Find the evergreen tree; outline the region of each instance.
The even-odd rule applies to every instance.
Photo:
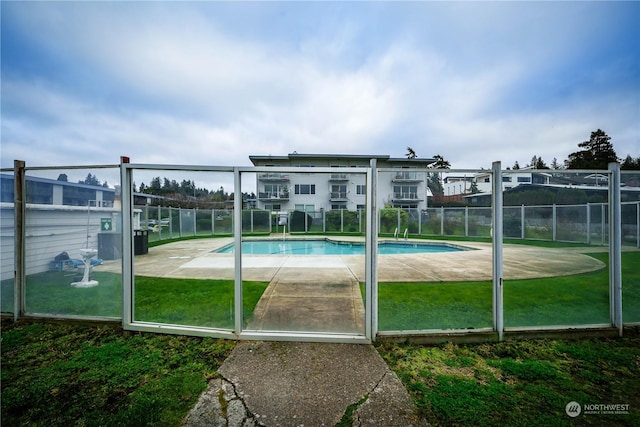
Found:
[[[601,129],[597,129],[596,131],[592,132],[589,140],[579,143],[578,146],[582,150],[571,153],[565,163],[568,169],[607,169],[609,163],[618,161],[618,158],[611,142],[611,138]]]
[[[630,154],[628,154],[625,159],[623,163],[621,165],[621,169],[626,170],[640,170],[640,155],[637,159],[633,159]]]

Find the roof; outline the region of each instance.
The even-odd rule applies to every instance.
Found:
[[[315,160],[325,159],[348,160],[369,160],[374,159],[390,163],[418,164],[427,165],[434,163],[437,160],[430,158],[415,158],[411,159],[407,158],[393,158],[388,155],[364,154],[320,154],[300,153],[294,152],[285,156],[261,155],[252,155],[248,157],[254,165],[258,162],[271,161],[304,160],[304,159]]]

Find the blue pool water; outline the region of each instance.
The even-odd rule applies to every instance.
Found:
[[[363,243],[336,242],[325,240],[289,240],[285,241],[264,240],[242,242],[242,254],[269,255],[364,255],[365,247]],[[444,244],[411,243],[401,242],[380,242],[378,246],[378,254],[384,255],[395,254],[433,253],[438,252],[456,252],[466,249]],[[232,244],[215,251],[219,253],[234,253],[234,245]]]

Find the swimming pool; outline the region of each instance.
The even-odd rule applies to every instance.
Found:
[[[339,242],[327,240],[289,240],[283,241],[267,240],[242,241],[242,253],[257,255],[365,255],[365,243],[351,242]],[[447,244],[439,244],[400,242],[385,242],[378,243],[378,254],[384,255],[446,252],[454,252],[466,250],[465,248]],[[220,253],[234,253],[234,245],[230,244],[214,252]]]

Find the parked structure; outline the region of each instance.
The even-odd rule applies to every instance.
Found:
[[[364,174],[332,173],[304,174],[258,173],[256,186],[257,190],[257,208],[274,211],[297,210],[309,212],[324,210],[363,210],[366,203],[366,178]],[[378,206],[389,205],[402,208],[425,209],[428,205],[428,198],[432,195],[427,185],[428,173],[423,169],[433,163],[435,159],[417,158],[413,159],[401,158],[394,158],[384,155],[355,155],[303,154],[294,153],[284,156],[269,156],[254,155],[249,158],[255,166],[280,167],[369,167],[371,159],[376,159],[378,169],[390,168],[398,170],[379,175],[378,186]]]

